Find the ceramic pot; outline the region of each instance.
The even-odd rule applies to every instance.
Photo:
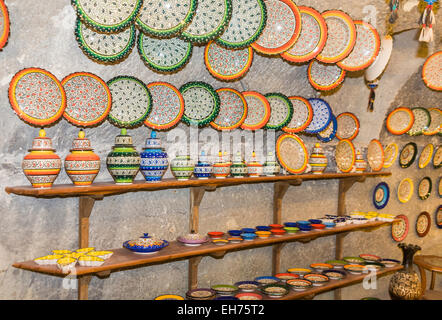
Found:
[[[263,165],[257,161],[255,152],[253,152],[251,161],[247,163],[247,171],[249,176],[252,177],[258,177],[262,175],[263,173]]]
[[[213,164],[213,175],[218,179],[223,179],[230,175],[230,168],[231,164],[229,161],[225,161],[223,157],[222,152],[219,152],[219,155],[217,160],[218,161]]]
[[[204,151],[202,151],[198,162],[195,166],[194,171],[194,176],[199,179],[207,179],[211,176],[213,171],[213,167],[211,163],[207,160],[207,156],[205,155]]]
[[[22,162],[22,168],[25,175],[34,188],[50,188],[61,170],[62,162],[60,158],[55,152],[52,146],[52,142],[51,138],[46,137],[46,133],[44,129],[39,130],[39,137],[34,138],[32,147],[29,151],[30,153],[25,156]]]
[[[414,271],[413,266],[413,259],[414,255],[417,251],[422,249],[418,246],[414,245],[407,245],[403,243],[399,243],[398,246],[402,250],[403,254],[403,260],[402,264],[404,268],[394,274],[390,280],[389,287],[389,294],[393,300],[416,300],[420,298],[423,293],[422,291],[420,278],[417,272]]]
[[[78,138],[74,139],[70,153],[65,159],[64,163],[65,171],[75,186],[86,186],[92,184],[100,170],[101,163],[100,161],[100,157],[93,152],[89,139],[85,138],[85,134],[83,130],[79,131]]]
[[[172,173],[177,180],[185,181],[190,179],[193,174],[195,165],[193,161],[191,159],[189,155],[179,155],[171,161],[171,169]]]
[[[238,152],[234,158],[232,164],[230,168],[231,175],[236,178],[242,178],[246,176],[247,174],[247,167],[242,157],[240,152]]]
[[[328,164],[328,162],[327,157],[326,157],[320,144],[316,143],[309,158],[309,165],[311,166],[311,170],[313,174],[322,174],[325,170]]]
[[[152,131],[150,137],[146,141],[144,148],[144,151],[140,153],[141,161],[140,166],[140,170],[144,177],[147,182],[160,182],[169,165],[168,156],[162,147],[161,140],[157,137],[157,133],[154,131]]]
[[[274,176],[280,173],[280,166],[276,160],[275,155],[271,152],[269,152],[267,156],[266,162],[264,163],[263,170],[263,174],[266,176]]]
[[[367,167],[367,163],[364,159],[362,155],[359,150],[358,150],[356,154],[355,162],[354,166],[355,172],[360,173],[361,173],[365,171]]]
[[[139,154],[133,146],[132,137],[127,134],[127,130],[123,128],[120,135],[116,136],[114,145],[111,152],[108,154],[106,162],[107,168],[114,180],[116,184],[132,184],[140,168],[141,159]]]

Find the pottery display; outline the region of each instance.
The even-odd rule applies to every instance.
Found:
[[[250,177],[258,177],[262,175],[263,173],[263,165],[259,162],[257,161],[255,151],[254,153],[253,151],[251,160],[246,164],[247,166],[247,172]]]
[[[354,166],[354,170],[358,173],[362,173],[362,172],[366,171],[367,166],[367,162],[363,157],[363,156],[359,150],[356,153],[356,157]]]
[[[128,249],[133,252],[137,254],[152,254],[157,252],[169,245],[169,241],[153,238],[146,233],[144,235],[136,240],[128,240],[123,243],[123,247]]]
[[[71,152],[65,159],[64,164],[66,173],[72,181],[75,186],[84,186],[92,184],[100,170],[101,161],[99,156],[94,153],[89,139],[85,138],[85,131],[80,130],[77,138],[73,140]]]
[[[150,137],[146,141],[144,148],[144,151],[140,153],[141,161],[140,166],[140,170],[147,182],[157,182],[161,180],[168,167],[169,163],[167,154],[162,147],[161,140],[157,137],[157,133],[154,131],[152,131]]]
[[[313,174],[320,174],[324,172],[327,166],[328,162],[327,157],[326,157],[320,144],[319,143],[315,143],[314,147],[309,159],[309,163]]]
[[[115,144],[112,148],[112,151],[108,155],[106,160],[107,168],[114,180],[116,184],[132,184],[140,168],[141,159],[139,154],[133,145],[132,138],[127,132],[127,128],[122,128],[120,135],[117,135],[115,139]]]
[[[213,165],[213,174],[217,179],[221,179],[225,178],[230,175],[230,169],[231,163],[225,158],[223,156],[222,152],[219,152],[218,158],[216,162]]]
[[[32,147],[29,151],[30,153],[25,156],[22,163],[22,168],[24,173],[34,188],[50,188],[61,170],[62,162],[60,158],[56,153],[52,146],[52,139],[47,137],[44,129],[40,129],[38,137],[34,138]]]
[[[266,161],[264,164],[263,169],[263,174],[266,176],[274,176],[280,173],[280,166],[276,159],[275,155],[271,152],[269,152],[267,156]]]
[[[213,167],[211,163],[208,161],[204,151],[202,151],[198,162],[195,166],[194,171],[194,176],[199,179],[207,179],[211,176],[213,171]]]
[[[246,176],[247,176],[247,172],[248,170],[245,162],[242,157],[240,152],[237,152],[237,153],[233,159],[233,161],[231,167],[230,166],[231,175],[236,178],[242,178]]]
[[[193,174],[194,170],[195,164],[193,160],[191,160],[190,155],[178,155],[177,157],[172,160],[170,166],[172,173],[177,180],[185,181],[190,179]]]

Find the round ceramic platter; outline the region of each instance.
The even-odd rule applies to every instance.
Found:
[[[393,38],[389,35],[382,37],[380,50],[375,60],[365,71],[365,78],[369,83],[375,80],[382,74],[390,59],[393,47]]]
[[[209,124],[214,128],[218,130],[232,130],[240,127],[244,121],[247,115],[247,103],[245,99],[241,93],[234,89],[228,88],[221,88],[216,90],[219,96],[220,100],[220,106],[218,116]]]
[[[219,113],[220,105],[220,99],[218,94],[211,85],[204,82],[195,81],[197,82],[189,82],[185,84],[179,89],[184,99],[185,105],[184,113],[182,119],[182,121],[189,125],[202,127],[213,121]]]
[[[66,105],[66,95],[63,87],[61,83],[56,77],[46,70],[38,68],[29,68],[19,71],[12,79],[9,88],[9,100],[12,107],[18,116],[24,121],[34,126],[43,127],[54,123],[63,115]]]
[[[418,167],[421,168],[421,169],[426,167],[431,161],[433,155],[434,149],[434,145],[430,143],[423,148],[418,161]]]
[[[428,57],[423,67],[422,72],[422,78],[427,87],[437,91],[442,91],[442,51],[440,51],[435,53]]]
[[[154,300],[183,300],[185,299],[181,296],[177,295],[164,294],[166,295],[161,295],[156,297]]]
[[[144,1],[138,16],[135,22],[136,26],[144,33],[156,37],[172,37],[178,35],[191,22],[196,10],[197,0],[144,0]]]
[[[118,33],[112,34],[99,33],[87,27],[81,20],[77,19],[75,30],[76,39],[80,47],[86,56],[93,60],[100,63],[116,63],[126,58],[130,53],[135,44],[136,34],[136,29],[133,25],[126,29]]]
[[[406,132],[408,133],[407,134],[411,136],[415,136],[423,134],[423,131],[427,129],[429,126],[431,121],[431,117],[429,112],[426,108],[417,107],[411,109],[413,113],[414,117],[414,121],[412,126],[410,130]]]
[[[253,60],[253,49],[250,47],[243,49],[234,50],[225,48],[212,41],[206,45],[204,57],[205,63],[208,70],[215,78],[226,81],[240,79],[249,69]]]
[[[328,142],[332,140],[336,137],[337,127],[337,122],[336,118],[332,113],[332,119],[329,124],[325,129],[321,131],[316,135],[319,140],[323,142]]]
[[[378,209],[383,209],[387,204],[390,196],[390,192],[388,184],[384,182],[380,182],[375,188],[373,194],[373,203],[377,210]]]
[[[406,215],[399,215],[394,218],[400,220],[392,223],[391,231],[392,237],[395,241],[399,242],[403,241],[406,237],[408,233],[409,229],[409,221]]]
[[[176,71],[182,68],[190,59],[193,49],[193,45],[190,43],[178,38],[169,38],[165,39],[151,38],[140,32],[138,40],[138,51],[140,56],[147,66],[154,70],[154,71],[168,73]]]
[[[171,84],[163,82],[154,82],[147,85],[152,97],[152,109],[145,121],[144,124],[148,127],[155,130],[166,130],[175,126],[181,119],[184,112],[184,100],[179,90]]]
[[[241,126],[242,129],[247,130],[258,130],[264,127],[267,123],[270,117],[271,111],[270,104],[265,96],[257,92],[253,91],[246,91],[242,93],[247,103],[247,114],[246,118]]]
[[[305,62],[315,58],[322,50],[325,45],[327,38],[327,25],[321,14],[313,8],[302,6],[298,6],[301,14],[301,32],[298,39],[291,48],[281,54],[282,58],[288,61],[298,63]]]
[[[421,212],[418,216],[416,222],[416,226],[415,226],[417,234],[419,237],[423,237],[427,235],[430,230],[431,226],[431,218],[429,213],[427,212]]]
[[[438,228],[442,228],[442,205],[440,205],[437,209],[435,213],[435,221]]]
[[[368,146],[367,153],[367,161],[370,167],[374,172],[379,171],[383,168],[384,162],[384,151],[382,145],[379,140],[375,139],[372,139],[369,144]]]
[[[353,49],[356,41],[356,28],[353,21],[350,16],[343,12],[338,10],[332,10],[321,13],[326,22],[328,31],[327,34],[327,41],[322,51],[317,55],[316,59],[325,63],[335,63],[342,60],[348,56]]]
[[[403,168],[408,168],[415,161],[417,154],[417,145],[413,142],[408,142],[402,149],[399,156],[399,165]]]
[[[441,167],[442,163],[442,147],[440,146],[439,146],[434,153],[433,160],[433,167],[436,169]]]
[[[356,33],[357,33],[355,46],[351,52],[346,58],[341,61],[337,63],[339,67],[347,71],[359,71],[365,69],[371,65],[374,61],[378,54],[380,49],[380,38],[378,32],[371,24],[359,20],[354,22],[356,29]]]
[[[410,200],[414,190],[414,186],[412,180],[409,178],[404,178],[400,183],[398,187],[397,192],[398,198],[401,203],[405,203],[409,201]]]
[[[410,108],[404,107],[398,107],[388,114],[386,121],[387,130],[391,133],[395,135],[399,135],[403,134],[407,132],[412,128],[414,121],[414,114]]]
[[[267,21],[263,31],[259,37],[251,46],[257,51],[264,54],[271,55],[279,54],[287,50],[294,45],[298,38],[301,30],[301,15],[299,9],[293,1],[289,0],[268,0],[265,2],[267,11]]]
[[[280,93],[269,93],[264,95],[269,102],[271,109],[271,114],[269,119],[266,125],[265,124],[265,129],[281,130],[284,127],[291,121],[293,114],[293,105],[288,97]]]
[[[295,133],[303,131],[311,122],[313,118],[313,110],[310,102],[306,99],[302,97],[297,96],[293,96],[288,99],[292,102],[293,108],[293,115],[291,120],[288,125],[282,128],[283,131],[289,133]]]
[[[307,133],[314,134],[323,131],[329,124],[332,119],[332,111],[330,106],[325,100],[318,98],[310,98],[308,100],[312,106],[313,114],[313,118],[309,125],[303,130]]]
[[[278,159],[281,165],[289,172],[293,174],[299,174],[304,172],[307,166],[308,162],[308,153],[305,145],[303,141],[297,135],[285,133],[278,137],[276,145],[276,151]]]
[[[432,189],[432,182],[430,177],[425,177],[419,182],[418,189],[418,196],[421,200],[425,200],[426,199],[430,196]]]
[[[356,152],[353,144],[350,140],[344,139],[339,141],[336,147],[335,152],[335,158],[337,166],[340,171],[344,173],[348,173],[352,170],[355,163]]]
[[[145,84],[140,80],[134,77],[128,76],[117,76],[108,81],[107,84],[110,90],[112,97],[112,106],[108,116],[109,121],[113,124],[119,127],[130,128],[137,126],[142,123],[148,116],[152,106],[152,98],[149,90]]]
[[[442,197],[442,177],[440,178],[439,179],[438,191],[439,197]]]
[[[232,0],[198,0],[196,12],[191,22],[183,31],[180,36],[185,40],[197,44],[204,44],[211,40],[219,37],[223,33],[231,18],[232,12]]]
[[[390,143],[384,150],[384,168],[388,168],[392,166],[397,157],[398,153],[398,145],[395,143]]]
[[[238,49],[245,48],[255,41],[261,34],[266,24],[267,18],[267,12],[265,2],[262,0],[232,0],[232,16],[228,25],[223,34],[215,40],[217,43],[227,48]]]
[[[423,134],[428,136],[438,134],[442,134],[442,110],[438,108],[429,108],[428,110],[430,114],[431,120],[429,127],[423,131]]]
[[[89,26],[99,32],[106,33],[114,33],[125,29],[134,22],[138,14],[143,3],[143,0],[122,0],[118,1],[98,0],[71,0],[71,3],[75,9],[79,18]]]
[[[8,10],[3,0],[0,0],[0,50],[5,46],[8,40],[9,35],[10,31],[9,15]]]
[[[340,85],[344,81],[346,73],[345,71],[335,64],[326,64],[319,62],[316,60],[312,60],[309,65],[307,72],[309,81],[312,86],[317,90],[324,91],[328,91],[334,89]]]
[[[339,140],[345,139],[352,140],[357,136],[359,132],[360,124],[358,118],[352,113],[348,112],[344,112],[337,116],[337,127],[338,125],[336,136]]]
[[[64,78],[61,82],[64,88],[66,94],[67,104],[63,115],[66,120],[75,125],[85,127],[93,126],[102,122],[107,117],[112,105],[112,99],[110,91],[106,83],[100,78],[94,74],[81,72],[71,74]]]

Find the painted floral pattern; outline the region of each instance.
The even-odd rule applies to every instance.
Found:
[[[311,120],[312,113],[312,109],[310,103],[296,97],[289,97],[289,99],[292,103],[293,107],[293,115],[291,120],[288,125],[283,129],[286,130],[292,131],[302,127],[306,124],[307,121]]]
[[[218,45],[214,42],[211,42],[208,48],[206,57],[205,62],[212,74],[218,78],[222,79],[227,76],[230,80],[240,76],[247,70],[251,63],[249,63],[253,56],[253,51],[248,48],[237,50],[226,49]]]
[[[342,139],[353,139],[355,134],[358,132],[359,128],[359,123],[357,119],[354,115],[347,113],[343,114],[342,114],[337,117],[337,136]]]
[[[252,94],[244,94],[244,97],[247,103],[247,109],[248,107],[246,119],[244,120],[243,125],[250,127],[261,126],[259,125],[263,126],[267,123],[264,122],[266,117],[268,117],[270,111],[268,105],[266,105],[266,98],[263,96],[258,97]]]
[[[346,140],[341,140],[337,145],[335,151],[335,158],[338,169],[342,171],[343,172],[347,172],[351,170],[355,161],[355,151],[353,146],[351,142]]]
[[[313,87],[319,90],[328,90],[333,88],[340,84],[344,79],[345,71],[335,64],[326,64],[313,60],[310,65],[309,69],[309,80]]]
[[[387,120],[387,126],[388,130],[392,133],[396,133],[402,132],[411,125],[409,124],[414,120],[408,109],[407,110],[403,109],[396,109],[392,111]]]
[[[277,127],[284,123],[286,123],[288,118],[291,116],[290,107],[286,102],[285,100],[277,96],[267,96],[267,98],[270,104],[271,108],[271,114],[269,120],[267,124],[269,126]]]
[[[414,116],[414,120],[413,124],[411,128],[407,133],[407,134],[412,135],[419,135],[423,133],[423,131],[427,129],[431,121],[431,117],[429,112],[426,109],[418,107],[416,108],[412,108],[412,111]]]
[[[308,156],[306,152],[305,145],[299,140],[295,138],[289,137],[287,135],[287,138],[283,139],[279,145],[278,155],[281,162],[285,164],[285,168],[290,171],[291,170],[296,171],[300,170],[305,166]]]
[[[327,41],[325,45],[319,56],[324,59],[330,59],[335,58],[342,54],[349,46],[351,41],[351,35],[349,26],[347,22],[341,18],[337,16],[324,17],[327,25],[328,33]]]
[[[313,118],[310,124],[305,130],[308,133],[315,133],[319,132],[323,130],[327,127],[331,120],[332,115],[331,110],[327,103],[323,100],[318,98],[311,98],[313,99],[308,99],[311,104],[313,111]]]
[[[405,203],[406,202],[410,199],[411,195],[412,191],[413,193],[413,188],[411,180],[407,179],[403,179],[399,185],[398,190],[398,197],[400,201]]]
[[[322,35],[320,26],[317,20],[308,12],[301,12],[301,19],[302,23],[301,32],[299,37],[295,44],[286,52],[290,55],[297,56],[304,56],[313,52],[317,49],[319,43]]]
[[[138,5],[140,0],[121,0],[117,1],[97,0],[92,1],[90,0],[77,0],[83,11],[89,19],[99,24],[104,25],[110,26],[119,24],[123,21],[131,17]]]
[[[381,169],[383,167],[384,159],[384,155],[383,148],[379,141],[375,139],[373,139],[369,144],[367,150],[367,161],[373,171],[377,171]]]
[[[165,85],[158,84],[156,85],[148,85],[149,90],[152,96],[152,109],[147,118],[146,119],[145,124],[148,126],[152,124],[156,126],[165,126],[169,124],[173,124],[174,122],[179,121],[184,106],[181,95],[178,91],[174,90],[170,87]]]
[[[231,90],[222,90],[217,90],[221,101],[220,108],[218,115],[213,122],[216,127],[223,128],[227,128],[232,129],[238,127],[243,123],[244,117],[247,112],[247,106],[244,99],[238,92]]]
[[[442,51],[439,51],[428,58],[423,67],[422,76],[424,81],[427,86],[435,90],[442,91]]]
[[[211,92],[206,89],[206,88],[198,86],[188,88],[182,93],[185,103],[185,108],[184,115],[188,118],[197,121],[207,119],[213,112],[216,103]]]

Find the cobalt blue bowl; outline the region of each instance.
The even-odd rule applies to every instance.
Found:
[[[229,230],[228,233],[232,236],[240,236],[242,232],[241,230]]]
[[[322,222],[322,220],[318,219],[309,219],[308,221],[312,224],[321,224]]]
[[[255,226],[256,230],[261,231],[269,231],[272,229],[268,226],[256,226],[256,228]]]
[[[289,227],[298,227],[297,223],[295,222],[286,222],[285,221],[284,226]]]
[[[256,229],[254,228],[244,228],[241,230],[243,234],[246,233],[255,233]]]

